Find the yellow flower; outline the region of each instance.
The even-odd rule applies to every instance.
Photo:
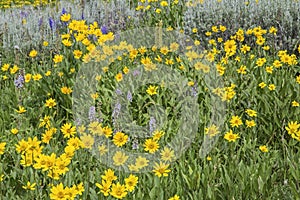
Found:
[[[60,185],[52,186],[52,188],[50,190],[51,194],[50,192],[50,199],[57,200],[62,199],[60,200],[65,199],[67,198],[66,190],[65,192],[64,187],[62,183],[58,184]]]
[[[102,184],[96,183],[95,185],[99,188],[101,193],[105,196],[107,196],[105,197],[109,196],[111,184],[112,183],[104,180],[102,180]]]
[[[263,82],[261,82],[259,85],[260,88],[263,88],[267,85]]]
[[[16,65],[14,65],[13,68],[10,69],[10,74],[15,74],[19,69],[20,68]]]
[[[49,108],[54,108],[52,107],[56,106],[56,104],[55,99],[49,98],[51,99],[46,100],[45,106]]]
[[[63,55],[60,55],[56,54],[53,59],[54,63],[56,64],[62,62],[63,58]]]
[[[209,156],[208,155],[206,159],[208,160],[206,161],[211,161],[213,159]]]
[[[174,196],[168,199],[169,200],[180,200],[180,197],[177,195]]]
[[[148,151],[150,152],[148,153],[153,153],[157,151],[159,149],[159,145],[158,142],[150,138],[151,139],[147,139],[144,144],[145,149],[143,150]]]
[[[120,151],[117,151],[113,157],[113,162],[114,160],[113,164],[117,166],[121,166],[124,165],[128,158],[128,156],[126,156],[126,154]]]
[[[239,69],[235,70],[240,74],[246,74],[247,73],[246,69],[247,69],[245,65],[242,65]]]
[[[112,181],[117,180],[117,176],[114,175],[114,171],[111,169],[107,169],[109,170],[105,170],[104,175],[101,176],[102,179],[106,181],[111,183]]]
[[[49,44],[47,41],[44,41],[43,44],[43,46],[47,47]]]
[[[170,164],[166,164],[161,162],[158,164],[159,163],[155,163],[155,165],[153,171],[155,174],[155,175],[159,177],[164,176],[168,176],[168,173],[172,170],[168,169],[169,165]]]
[[[193,33],[197,33],[198,31],[198,29],[197,28],[193,28],[192,31]]]
[[[251,109],[247,109],[245,112],[251,117],[256,117],[257,116],[257,112]]]
[[[96,93],[91,94],[91,96],[94,100],[98,98],[99,96],[99,95],[96,91]]]
[[[2,69],[1,67],[2,71],[7,71],[9,69],[10,65],[8,64],[3,64]]]
[[[213,124],[212,125],[206,128],[205,129],[205,134],[206,134],[210,137],[212,137],[218,134],[219,132],[219,130],[217,126]]]
[[[259,149],[263,152],[265,153],[268,152],[268,149],[266,145],[261,145],[263,146],[259,146]]]
[[[68,13],[69,14],[66,13],[64,14],[60,17],[61,21],[66,22],[70,20],[71,19],[71,15]]]
[[[112,184],[111,189],[111,190],[110,194],[114,197],[118,199],[122,199],[122,198],[126,197],[127,194],[126,187],[125,185],[121,185],[119,182],[116,184]]]
[[[120,147],[126,144],[127,140],[128,140],[128,136],[125,134],[121,132],[118,132],[114,135],[113,140],[114,144],[119,147]]]
[[[65,44],[63,45],[68,47],[72,46],[72,42],[68,39],[64,39],[63,41],[62,39],[62,43]]]
[[[249,120],[251,121],[247,120],[246,121],[245,123],[247,127],[248,128],[256,126],[256,124],[254,120]]]
[[[84,135],[80,136],[80,138],[83,144],[83,148],[93,149],[92,148],[92,147],[94,143],[94,137],[89,134],[82,134]]]
[[[169,162],[167,161],[171,162],[175,157],[174,151],[167,147],[163,147],[165,148],[161,151],[160,156],[161,154],[161,160],[166,161],[164,162]]]
[[[124,74],[127,74],[129,71],[129,69],[126,65],[123,69]]]
[[[62,129],[60,129],[63,134],[65,138],[69,138],[74,136],[76,133],[76,128],[74,125],[73,127],[71,123],[66,123],[60,128]]]
[[[41,79],[42,79],[42,75],[40,74],[36,74],[32,76],[33,80],[37,81]]]
[[[161,1],[160,5],[163,7],[164,7],[168,6],[168,2],[166,1]]]
[[[296,81],[299,85],[300,84],[300,75],[296,77]]]
[[[3,155],[5,150],[6,142],[2,142],[1,144],[0,142],[0,155]],[[1,182],[1,181],[0,180],[0,182]]]
[[[33,58],[37,56],[37,51],[33,49],[33,50],[30,51],[29,56]]]
[[[233,127],[237,127],[243,124],[241,118],[238,116],[232,116],[232,117],[230,121],[230,125]]]
[[[72,89],[65,86],[61,88],[61,92],[64,94],[70,94],[72,91]]]
[[[12,128],[14,129],[11,129],[11,133],[13,133],[15,135],[20,131],[16,128]]]
[[[119,83],[123,78],[123,76],[121,72],[119,73],[115,76],[115,78]]]
[[[26,112],[26,110],[23,106],[19,106],[19,110],[16,110],[16,113],[17,111],[20,115],[21,114]]]
[[[293,107],[299,107],[299,103],[297,101],[293,101],[292,104]]]
[[[268,87],[270,91],[272,91],[276,89],[276,86],[274,84],[270,84]]]
[[[26,185],[21,187],[24,189],[27,190],[35,190],[36,183],[31,184],[29,181],[28,181]]]
[[[233,134],[232,130],[230,129],[231,130],[224,135],[224,139],[228,140],[230,142],[234,142],[239,138],[240,138],[238,134]]]
[[[222,32],[226,31],[227,28],[224,26],[220,25],[219,28]]]
[[[157,90],[158,88],[159,87],[150,85],[146,91],[148,94],[152,96],[152,95],[157,94]]]
[[[138,177],[134,175],[130,174],[128,178],[125,179],[125,184],[126,190],[129,190],[127,191],[132,192],[137,184],[138,182]]]

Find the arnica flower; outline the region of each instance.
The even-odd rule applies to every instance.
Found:
[[[49,108],[54,108],[52,107],[56,106],[56,104],[55,99],[49,98],[51,99],[46,100],[45,106]]]
[[[128,178],[125,179],[125,183],[126,189],[127,190],[131,192],[133,191],[138,182],[138,177],[134,175],[130,174]]]
[[[127,194],[126,187],[125,185],[121,185],[119,182],[116,184],[112,184],[111,189],[111,190],[110,194],[114,197],[118,199],[122,199],[122,198],[126,197]]]
[[[35,187],[36,183],[31,184],[30,182],[26,182],[28,183],[24,186],[22,186],[23,189],[28,190],[35,190]]]
[[[6,143],[7,142],[4,142],[0,143],[0,155],[4,154]]]
[[[26,112],[26,110],[23,106],[19,106],[19,110],[16,110],[17,113],[21,114]]]
[[[169,200],[180,200],[180,197],[177,195],[174,196],[168,199]]]
[[[124,145],[125,145],[128,140],[128,136],[125,134],[121,132],[118,132],[114,135],[113,140],[114,144],[119,147],[123,146]]]
[[[238,116],[232,116],[232,117],[230,121],[230,125],[233,127],[237,127],[243,124],[241,118]]]
[[[234,142],[239,138],[240,138],[238,134],[234,134],[231,129],[229,132],[228,132],[224,135],[224,139],[225,139],[230,142]]]
[[[148,151],[150,152],[148,153],[153,153],[157,151],[159,149],[159,145],[158,142],[150,138],[151,139],[147,139],[144,144],[145,149],[143,150]]]
[[[155,173],[155,175],[159,177],[164,176],[168,176],[168,173],[172,170],[168,169],[169,165],[170,164],[166,164],[161,162],[158,164],[159,163],[155,163],[155,164],[153,172]]]
[[[263,152],[265,153],[268,152],[268,149],[266,145],[261,145],[263,146],[259,146],[259,149]]]

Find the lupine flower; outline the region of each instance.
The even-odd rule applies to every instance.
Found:
[[[55,23],[54,19],[50,17],[49,20],[49,25],[52,31],[53,30],[55,29]]]
[[[89,109],[89,115],[88,113],[89,117],[90,122],[91,121],[95,121],[96,119],[96,110],[95,106],[91,106]]]
[[[130,102],[132,102],[132,93],[129,91],[128,90],[127,96],[127,100]]]
[[[107,34],[108,32],[107,27],[105,25],[101,27],[101,31],[103,34]]]
[[[117,95],[122,95],[122,91],[120,89],[116,89],[116,91],[115,91]]]
[[[156,121],[154,117],[150,117],[149,126],[149,130],[151,134],[156,128]]]
[[[62,10],[62,15],[68,12],[66,10],[64,7]]]
[[[18,75],[17,79],[14,80],[14,83],[15,87],[19,89],[23,87],[25,81],[24,76],[20,74],[21,75]]]

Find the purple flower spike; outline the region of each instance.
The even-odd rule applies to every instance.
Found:
[[[107,27],[105,25],[101,27],[101,31],[103,34],[107,34],[108,32]]]
[[[64,7],[62,10],[62,15],[68,12],[66,10]]]
[[[53,18],[50,17],[49,19],[49,23],[51,30],[54,30],[55,26],[55,22]]]

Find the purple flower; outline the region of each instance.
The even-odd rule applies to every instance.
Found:
[[[84,12],[82,10],[81,19],[84,20]]]
[[[66,9],[64,7],[62,10],[62,15],[67,13]]]
[[[50,17],[49,19],[49,23],[51,30],[54,30],[55,28],[55,23],[54,19]]]
[[[20,74],[21,75],[18,75],[17,79],[14,80],[14,83],[15,87],[19,89],[23,87],[24,83],[25,79],[24,81],[24,76]]]
[[[151,134],[156,128],[156,121],[154,117],[150,117],[149,126],[149,130]]]
[[[132,143],[132,148],[133,150],[137,150],[139,147],[138,143],[138,139],[134,138],[133,142]]]
[[[42,25],[43,21],[43,17],[41,17],[38,22],[38,26],[40,27]]]
[[[138,70],[134,70],[133,73],[134,76],[138,76],[140,73],[140,71]]]
[[[117,95],[122,95],[122,91],[120,89],[116,89],[116,91],[115,91]]]
[[[103,34],[107,34],[108,32],[107,27],[105,25],[101,27],[101,31]]]
[[[96,110],[95,106],[91,106],[89,109],[89,120],[91,121],[95,121],[96,119]]]
[[[132,102],[132,93],[129,91],[128,90],[127,96],[127,100],[130,102]]]

